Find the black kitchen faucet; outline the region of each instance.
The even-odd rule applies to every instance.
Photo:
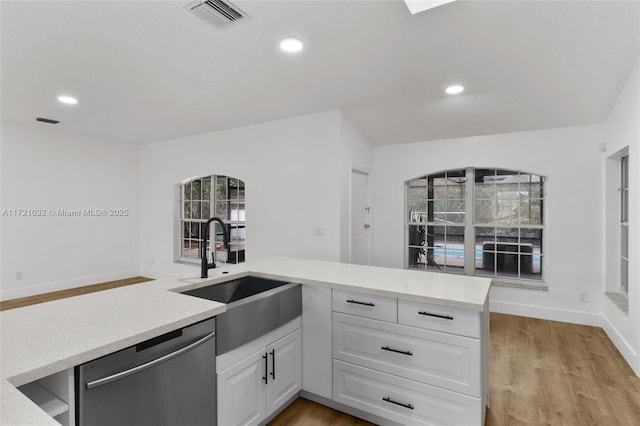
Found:
[[[212,245],[213,248],[212,253],[212,263],[208,263],[207,252],[207,244],[209,237],[209,226],[212,221],[217,221],[221,226],[223,233],[223,240],[224,248],[227,249],[229,248],[229,231],[226,225],[220,218],[216,217],[212,217],[207,221],[205,225],[203,245],[202,249],[201,266],[201,278],[208,278],[208,269],[214,268],[216,267],[215,260],[215,240]]]

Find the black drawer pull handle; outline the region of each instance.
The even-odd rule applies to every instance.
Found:
[[[440,318],[449,320],[453,320],[454,318],[454,317],[447,315],[443,315],[432,313],[427,312],[423,311],[421,311],[417,314],[428,316]]]
[[[275,349],[273,349],[270,353],[272,357],[272,372],[270,373],[272,377],[273,380],[275,380]]]
[[[363,302],[355,300],[351,300],[351,299],[346,301],[347,303],[351,303],[356,304],[369,306],[374,307],[375,305],[374,303],[368,302]]]
[[[263,378],[265,384],[268,384],[268,354],[266,353],[261,357],[264,359],[265,363],[265,375]]]
[[[411,404],[406,404],[392,400],[391,398],[385,397],[384,396],[383,401],[391,403],[397,405],[413,410],[414,408],[415,407]]]
[[[383,350],[398,353],[410,356],[414,355],[413,354],[413,353],[409,351],[403,351],[391,348],[387,346],[383,347],[380,348]]]

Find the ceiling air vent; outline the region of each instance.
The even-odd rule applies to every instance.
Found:
[[[202,19],[218,27],[223,27],[230,24],[234,24],[243,19],[249,17],[248,15],[231,3],[220,0],[208,0],[204,1],[198,0],[191,3],[186,6],[190,11]]]

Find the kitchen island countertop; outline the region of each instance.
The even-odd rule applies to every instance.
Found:
[[[184,291],[249,275],[289,281],[309,285],[346,290],[480,311],[486,309],[492,279],[478,277],[346,264],[322,261],[288,258],[274,258],[232,265],[210,270],[208,279],[192,278],[168,278],[0,312],[1,337],[0,358],[1,380],[0,425],[56,425],[59,424],[15,388],[176,329],[222,313],[226,310],[226,305],[177,293]]]

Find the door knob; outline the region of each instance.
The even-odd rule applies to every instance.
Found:
[[[371,228],[370,227],[370,224],[364,224],[364,228],[367,229]]]

